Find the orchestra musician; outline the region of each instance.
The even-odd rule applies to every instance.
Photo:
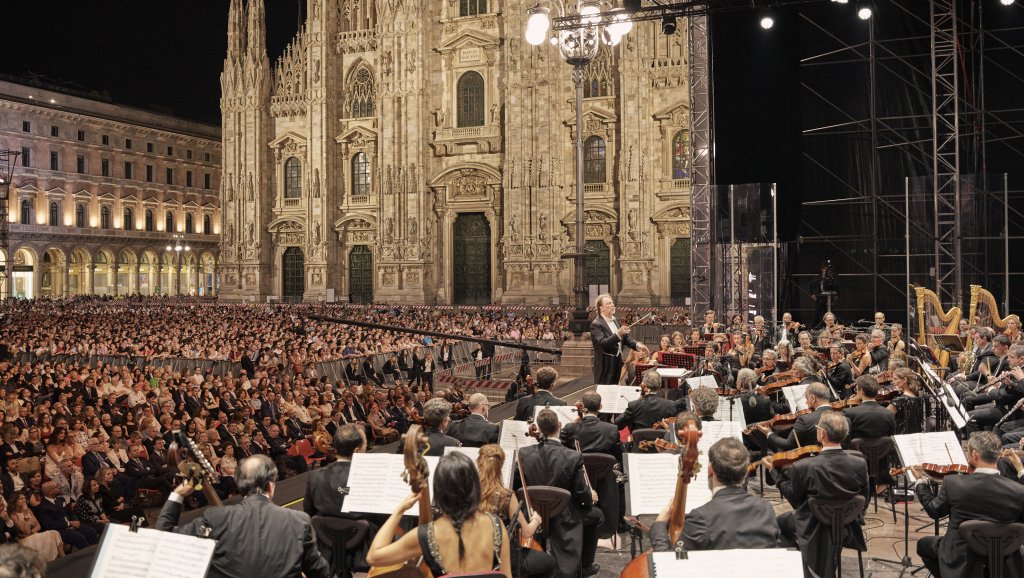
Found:
[[[1021,331],[1021,322],[1019,316],[1015,314],[1011,314],[1006,319],[1006,323],[1007,327],[1004,333],[1011,341],[1012,343],[1024,341],[1024,335]]]
[[[641,398],[629,402],[626,409],[616,421],[617,430],[621,430],[627,427],[632,431],[645,428],[650,428],[656,423],[676,414],[676,403],[660,397],[656,394],[662,387],[662,378],[655,369],[650,369],[643,374],[642,381],[642,391],[646,392]]]
[[[870,336],[865,333],[858,333],[854,338],[854,351],[847,356],[851,371],[854,377],[859,377],[867,366],[862,369],[861,362],[868,352],[868,344],[870,340]]]
[[[775,340],[776,343],[783,341],[792,342],[800,328],[800,324],[794,321],[790,312],[784,312],[782,316],[782,321],[776,331]]]
[[[790,369],[793,358],[793,354],[790,340],[783,340],[778,342],[775,350],[777,355],[776,362],[777,371],[786,371]]]
[[[724,332],[723,331],[723,326],[715,321],[716,313],[713,309],[707,309],[704,314],[704,323],[699,327],[701,335],[710,335]]]
[[[687,514],[681,539],[685,550],[710,550],[752,548],[774,548],[778,544],[779,532],[772,506],[762,498],[748,493],[743,485],[747,477],[749,455],[743,444],[734,438],[722,438],[713,444],[708,451],[709,466],[707,475],[712,497],[708,503],[694,509]],[[672,551],[675,546],[669,542],[667,524],[671,506],[671,502],[661,513],[650,528],[650,537],[654,552]]]
[[[490,403],[485,395],[479,392],[471,395],[468,402],[469,414],[466,418],[452,423],[448,430],[448,434],[459,441],[463,446],[472,447],[481,447],[487,444],[497,443],[499,435],[499,425],[488,420]]]
[[[590,330],[592,343],[594,348],[593,378],[597,384],[615,384],[619,383],[625,348],[635,349],[645,355],[649,355],[649,349],[644,345],[636,341],[630,334],[630,327],[621,323],[614,316],[616,308],[611,296],[607,294],[601,294],[595,301],[595,306],[598,312],[591,324]]]
[[[815,442],[822,447],[822,452],[817,456],[795,461],[789,469],[776,469],[772,467],[772,457],[765,458],[763,463],[771,472],[781,493],[795,509],[777,517],[782,546],[799,546],[804,563],[806,576],[836,576],[833,553],[829,546],[831,529],[820,524],[810,511],[807,501],[811,498],[835,500],[852,499],[859,494],[869,499],[868,471],[867,464],[860,452],[847,452],[842,449],[841,443],[849,434],[849,421],[840,413],[829,410],[820,414],[813,432]],[[859,551],[867,550],[860,521],[856,520],[847,527],[847,536]]]
[[[565,424],[561,430],[559,439],[568,449],[576,449],[575,442],[578,442],[582,453],[602,453],[614,456],[621,465],[622,459],[622,449],[617,427],[613,424],[600,420],[598,415],[602,406],[602,399],[600,394],[592,391],[586,393],[582,396],[583,416],[575,422]]]
[[[842,340],[843,336],[843,327],[837,324],[837,319],[834,313],[828,311],[822,318],[825,325],[819,333],[819,338],[823,335],[827,335],[833,339]]]
[[[423,406],[423,433],[428,436],[429,449],[425,455],[432,456],[444,456],[444,448],[449,446],[458,447],[462,444],[456,439],[445,434],[451,422],[450,417],[452,405],[442,398],[435,397],[428,400]],[[404,434],[398,445],[396,453],[402,453],[404,448]]]
[[[771,400],[768,396],[762,395],[755,392],[757,376],[754,371],[745,367],[738,372],[736,380],[736,387],[740,392],[739,402],[744,413],[745,423],[752,424],[768,420],[775,415]]]
[[[889,352],[884,344],[886,337],[885,332],[879,329],[872,329],[864,354],[859,358],[858,371],[855,373],[859,376],[865,373],[876,374],[886,370],[888,366]]]
[[[773,375],[778,371],[777,364],[777,355],[775,351],[771,349],[767,349],[762,353],[761,362],[761,366],[755,370],[755,371],[758,376],[758,385],[764,385],[769,379]]]
[[[854,377],[851,365],[844,356],[844,352],[841,346],[837,345],[832,345],[829,349],[831,362],[826,366],[826,372],[828,379],[832,386],[839,394],[843,400],[851,396],[853,392],[849,385],[854,382]]]
[[[703,343],[703,339],[699,328],[694,328],[689,331],[687,338],[687,345],[692,346],[697,346]],[[680,352],[684,352],[686,350],[680,349]]]
[[[736,362],[733,368],[733,373],[739,369],[745,367],[750,367],[755,354],[755,347],[751,341],[749,333],[735,333],[731,335],[732,345],[730,349],[730,355]]]
[[[807,358],[801,357],[794,360],[792,370],[791,370],[795,376],[799,378],[797,385],[807,385],[821,380],[816,375],[811,361]]]
[[[684,335],[679,331],[674,331],[671,336],[671,345],[669,351],[676,353],[681,353],[685,352],[684,348],[686,345],[686,339]]]
[[[890,327],[890,337],[886,343],[888,350],[889,348],[890,355],[898,353],[904,353],[906,350],[906,344],[902,336],[903,328],[901,324],[897,323],[893,323]]]
[[[741,333],[746,331],[746,323],[744,320],[743,315],[737,313],[730,316],[730,320],[728,328],[728,333]]]
[[[665,334],[660,337],[658,350],[651,355],[649,359],[660,363],[661,358],[663,353],[670,353],[674,352],[672,342],[673,337],[667,334]],[[681,333],[677,332],[674,333],[679,335],[680,342],[682,342],[683,337]]]
[[[726,385],[731,379],[731,373],[730,369],[719,354],[721,347],[717,342],[707,342],[705,345],[705,359],[703,371],[705,375],[713,375],[720,385]]]
[[[719,396],[714,389],[706,387],[700,387],[691,391],[690,396],[690,401],[693,411],[698,417],[700,421],[716,421],[714,414],[718,411],[719,403]]]
[[[883,342],[889,340],[889,328],[885,322],[885,314],[879,311],[874,314],[874,322],[871,327],[872,331],[879,330],[883,332]]]
[[[538,414],[536,422],[542,438],[538,444],[519,448],[520,461],[525,482],[516,471],[514,489],[518,489],[524,485],[541,485],[561,488],[570,492],[572,498],[564,511],[549,521],[548,551],[555,557],[556,566],[551,578],[578,578],[581,568],[583,576],[590,576],[598,573],[600,569],[594,562],[597,543],[597,528],[604,519],[600,509],[596,507],[597,493],[587,485],[583,467],[582,454],[564,447],[558,440],[561,427],[557,415],[548,408]]]
[[[399,564],[422,557],[434,576],[463,573],[498,572],[507,578],[511,578],[509,534],[497,515],[479,511],[481,491],[480,479],[476,467],[471,459],[462,453],[451,453],[441,457],[433,473],[433,504],[443,513],[437,519],[423,524],[392,542],[406,511],[418,503],[421,495],[415,492],[402,501],[373,539],[366,560],[371,566],[378,567]]]
[[[816,368],[822,364],[824,360],[823,355],[814,349],[810,332],[806,331],[801,331],[798,335],[798,348],[796,352],[797,357],[806,357],[812,361],[812,366]]]
[[[1022,354],[1024,354],[1024,346],[1020,345],[1008,347],[1009,339],[1006,335],[996,335],[994,342],[994,348],[997,356],[1005,352],[1006,361],[1000,360],[999,365],[1006,368],[989,380],[990,385],[986,390],[966,394],[962,401],[964,407],[968,412],[969,418],[965,430],[968,434],[993,427],[1024,397],[1024,372]],[[1008,424],[1004,423],[999,426],[1003,429]],[[1005,429],[1000,431],[1010,431]]]
[[[875,377],[868,375],[862,375],[856,379],[855,386],[856,394],[862,402],[858,405],[844,409],[843,414],[850,420],[850,438],[880,438],[894,435],[896,431],[896,418],[894,414],[881,406],[875,399],[879,390],[879,385]]]
[[[893,369],[892,384],[900,389],[900,394],[892,400],[887,409],[895,414],[896,420],[896,433],[901,435],[921,432],[923,428],[924,409],[923,401],[919,396],[919,376],[907,367]]]
[[[247,576],[285,576],[297,578],[303,574],[308,578],[328,578],[331,574],[328,564],[319,552],[313,537],[312,525],[308,514],[278,506],[272,502],[277,480],[277,468],[269,457],[259,454],[244,459],[239,463],[235,476],[236,482],[243,499],[238,505],[206,508],[202,514],[184,525],[178,525],[184,501],[195,489],[189,480],[184,481],[171,493],[158,518],[156,529],[187,535],[208,537],[216,543],[211,566],[206,576],[212,577]],[[280,539],[288,535],[291,539]]]
[[[769,447],[776,452],[792,450],[802,446],[813,445],[816,440],[816,427],[822,416],[833,411],[829,404],[830,393],[827,387],[820,383],[812,383],[806,388],[804,395],[808,408],[812,410],[808,413],[798,416],[788,436],[784,437],[772,432],[770,427],[766,424],[759,424],[756,428],[767,436]]]
[[[765,320],[763,316],[758,315],[754,317],[754,326],[752,329],[751,343],[754,345],[754,349],[757,354],[761,354],[764,350],[772,348],[772,342],[770,332],[765,326]]]
[[[984,385],[995,366],[999,363],[994,348],[993,342],[996,336],[993,330],[988,327],[978,327],[974,329],[974,364],[968,368],[964,367],[960,368],[964,375],[954,387],[958,396],[965,397],[967,392],[977,389],[979,385]]]
[[[536,378],[535,393],[518,399],[514,419],[520,421],[527,421],[534,418],[534,406],[562,406],[567,405],[565,401],[552,395],[549,391],[559,376],[554,368],[548,366],[537,369]]]
[[[968,464],[973,467],[973,474],[945,476],[936,494],[919,466],[912,467],[918,480],[915,491],[926,512],[934,519],[949,516],[946,535],[921,537],[917,544],[917,553],[934,577],[980,576],[983,559],[973,554],[959,530],[962,523],[971,520],[982,520],[996,522],[1024,522],[1024,488],[1015,481],[1000,476],[996,465],[1001,451],[999,439],[992,432],[974,432],[967,442]],[[1024,576],[1024,559],[1019,550],[1004,558],[1003,576]]]

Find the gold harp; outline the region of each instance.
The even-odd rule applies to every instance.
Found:
[[[953,335],[959,333],[959,323],[962,317],[962,311],[960,307],[954,305],[948,311],[944,311],[937,293],[923,287],[914,287],[917,299],[918,342],[925,344],[932,348],[941,366],[949,367],[949,352],[938,348],[933,336],[935,334]]]
[[[979,285],[971,285],[971,299],[968,319],[972,326],[983,326],[992,328],[997,334],[1005,332],[1007,328],[1007,323],[1011,316],[1008,314],[1005,318],[999,316],[998,303],[993,294]],[[970,340],[967,348],[971,346]]]

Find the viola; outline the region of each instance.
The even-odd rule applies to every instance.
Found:
[[[921,467],[924,474],[934,479],[941,480],[947,475],[956,474],[966,474],[974,472],[973,466],[961,464],[952,464],[942,465],[927,463],[923,463]],[[891,468],[889,472],[890,476],[894,476],[902,474],[909,470],[914,466],[907,466],[905,467],[897,467]]]
[[[654,439],[656,440],[643,441],[639,442],[640,449],[645,450],[655,449],[659,452],[672,451],[679,449],[679,445],[667,441],[663,439]]]
[[[814,456],[818,454],[822,451],[822,447],[818,445],[808,445],[790,451],[773,453],[770,457],[772,468],[782,468],[790,465],[804,458]],[[753,471],[759,463],[766,461],[761,460],[750,465],[748,471]]]
[[[581,401],[577,401],[575,405],[579,421],[580,419],[581,421],[584,415],[584,409],[583,402]]]
[[[768,395],[776,392],[787,386],[795,384],[799,382],[801,378],[794,376],[775,381],[755,389],[755,392],[762,395]]]
[[[832,409],[838,411],[846,408],[858,406],[862,403],[861,399],[857,397],[851,397],[844,400],[840,400],[829,404]]]
[[[784,414],[780,414],[775,416],[769,420],[752,424],[742,431],[744,434],[749,435],[761,425],[766,425],[773,429],[785,427],[793,424],[800,416],[808,414],[815,410],[807,408],[794,413]]]

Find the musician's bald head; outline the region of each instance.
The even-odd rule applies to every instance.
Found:
[[[236,483],[242,496],[267,493],[272,497],[273,491],[273,486],[276,482],[278,477],[278,470],[274,463],[267,455],[257,454],[242,460],[239,464],[236,475]]]

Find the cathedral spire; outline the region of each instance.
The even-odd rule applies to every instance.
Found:
[[[266,46],[265,39],[266,35],[265,22],[265,13],[263,0],[249,0],[247,19],[247,53],[250,60],[255,63],[263,61],[266,57]]]
[[[229,60],[238,60],[243,54],[246,40],[244,22],[245,17],[242,0],[231,0],[229,9],[228,28],[228,41],[227,56]]]

